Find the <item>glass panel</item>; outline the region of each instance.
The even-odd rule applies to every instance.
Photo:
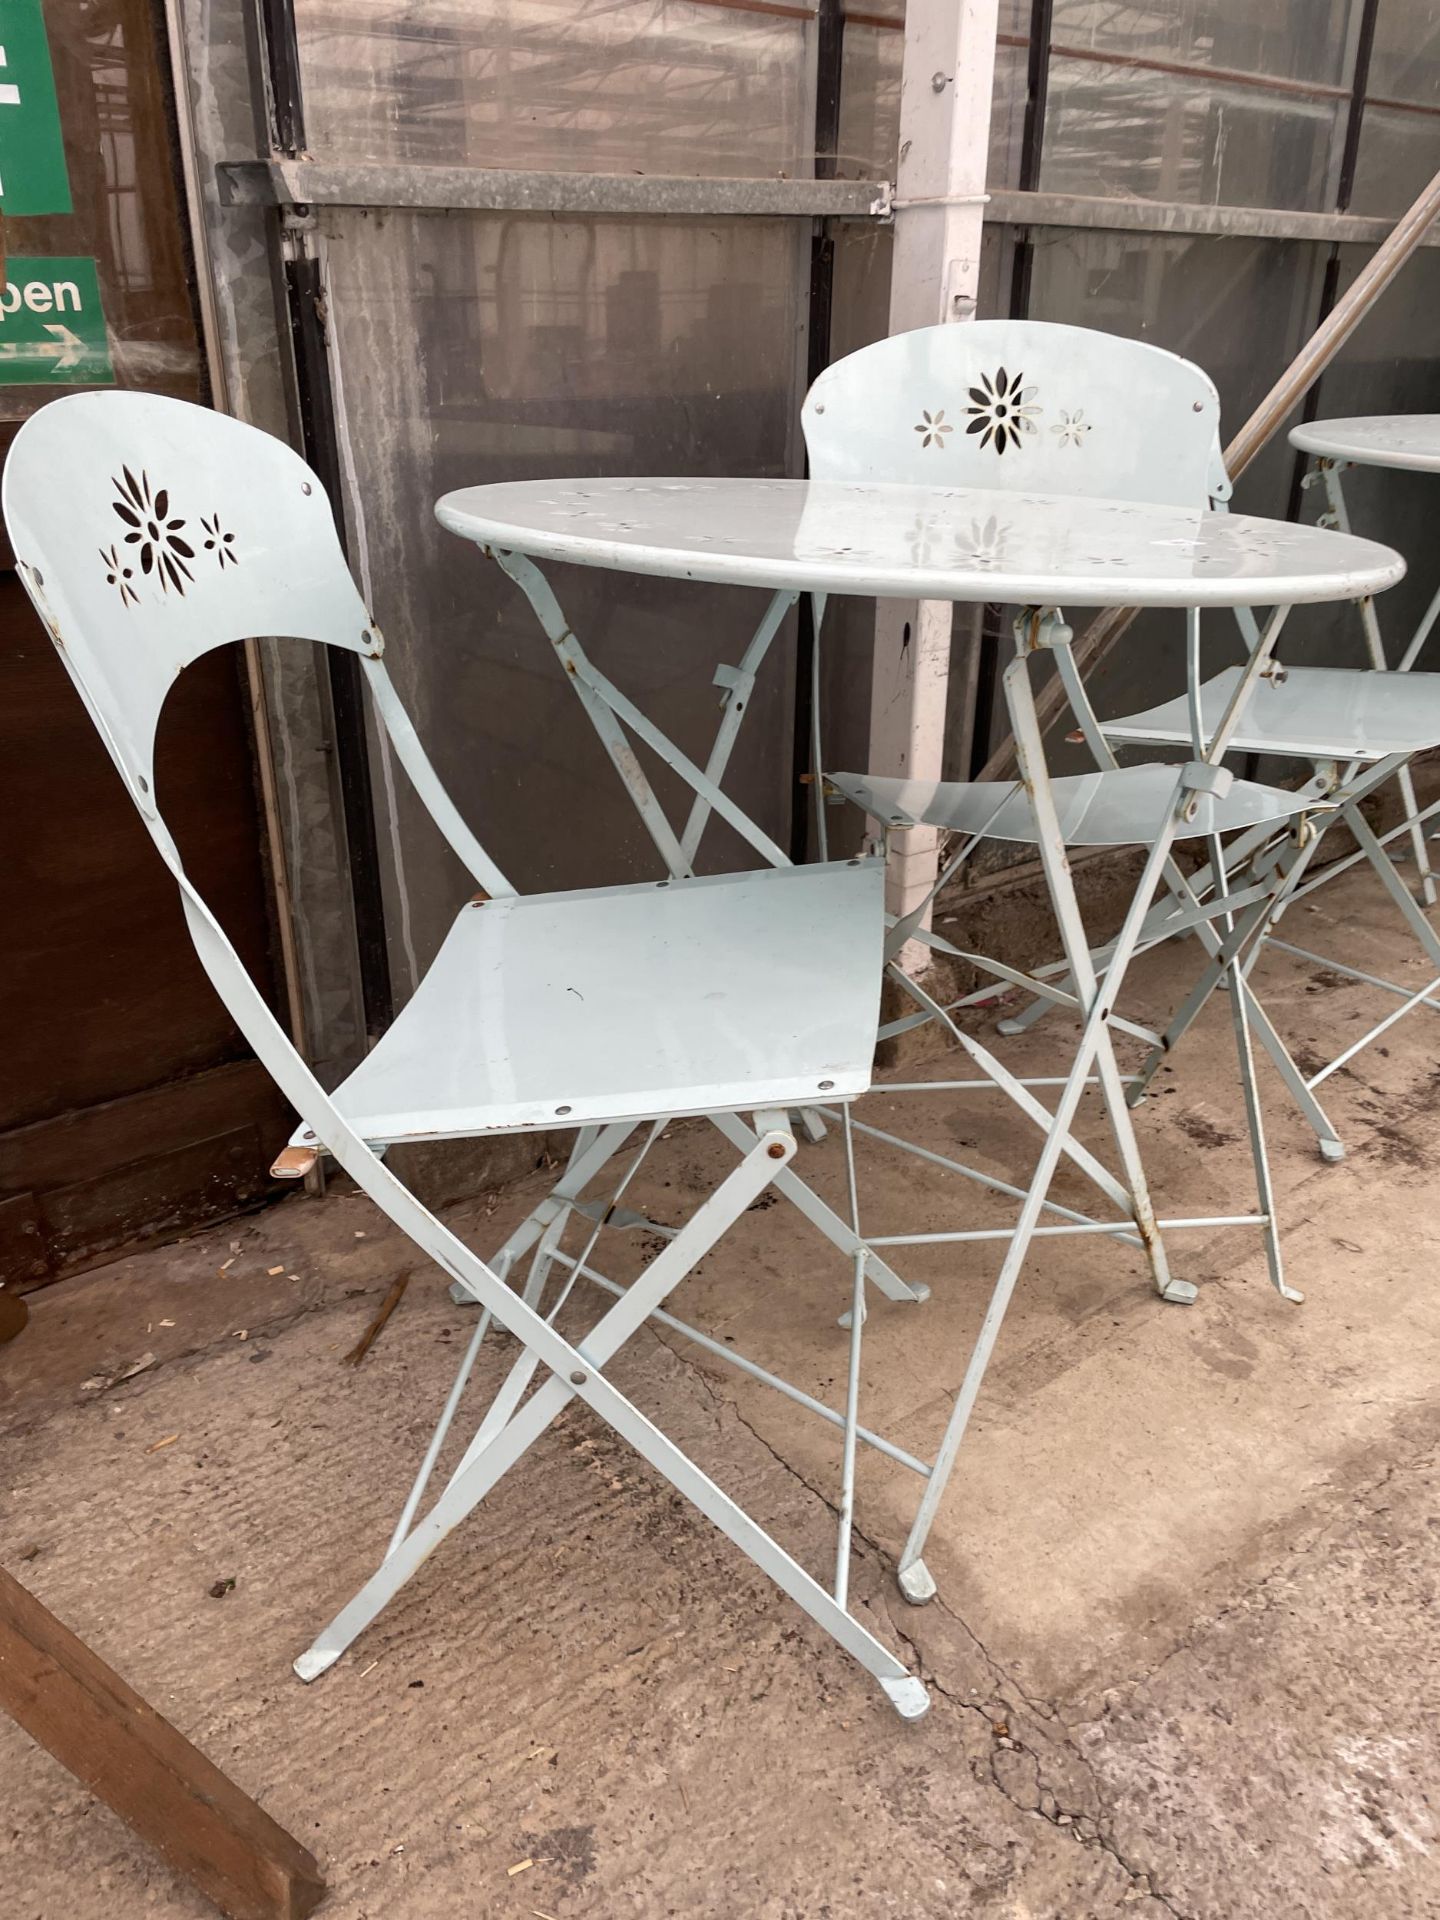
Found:
[[[1028,51],[1026,47],[1001,44],[996,48],[989,147],[989,184],[996,188],[1013,188],[1019,185],[1021,153],[1028,88]]]
[[[839,594],[829,599],[823,625],[820,705],[826,763],[833,770],[863,769],[868,765],[871,680],[875,623],[875,601]],[[842,222],[836,229],[833,309],[830,347],[832,360],[838,360],[887,335],[893,229]],[[847,805],[829,807],[826,820],[831,853],[847,856],[857,852],[864,837],[865,821],[857,809]],[[813,852],[813,793],[807,788]]]
[[[325,217],[336,346],[358,506],[352,551],[366,572],[396,679],[447,788],[502,867],[525,892],[659,876],[659,860],[526,602],[491,562],[438,527],[432,503],[450,489],[507,478],[637,474],[782,474],[795,470],[800,286],[810,244],[805,222],[563,221],[559,219],[343,213]],[[690,755],[703,761],[720,715],[713,668],[739,658],[767,595],[558,566],[547,571],[569,619],[595,661]],[[388,904],[396,980],[413,979],[437,944],[467,887],[395,771],[394,858],[405,879]],[[788,634],[775,646],[747,716],[726,788],[784,844],[790,795],[793,650]],[[712,871],[754,865],[750,850],[723,826],[712,826],[700,863]],[[679,800],[679,782],[646,761],[662,799]],[[393,785],[382,759],[377,785]]]
[[[1316,210],[1326,206],[1331,157],[1343,129],[1344,100],[1328,97],[1313,99],[1129,66],[1056,56],[1051,64],[1041,182],[1043,189],[1067,193]]]
[[[1286,365],[1314,323],[1325,249],[1300,243],[1053,230],[1037,234],[1032,283],[1031,317],[1096,327],[1178,351],[1205,367],[1221,392],[1224,437],[1236,433]],[[1100,713],[1115,716],[1171,695],[1183,687],[1183,620],[1174,612],[1142,613],[1091,686]],[[1282,435],[1256,459],[1237,484],[1235,510],[1284,518],[1294,462]],[[1238,640],[1221,615],[1209,622],[1209,657],[1216,668],[1235,660]],[[1090,764],[1083,748],[1061,747],[1053,735],[1056,764],[1078,767]],[[1009,729],[998,700],[990,715],[990,738],[997,741]],[[1081,611],[1074,622],[1080,632],[1089,616]]]
[[[1440,375],[1434,358],[1431,317],[1440,305],[1440,250],[1421,249],[1362,322],[1322,380],[1318,404],[1319,417],[1412,412],[1440,412]],[[1345,474],[1344,487],[1354,532],[1392,544],[1407,556],[1413,571],[1376,601],[1378,615],[1391,659],[1398,659],[1437,586],[1434,529],[1440,502],[1440,477],[1358,466]],[[1319,664],[1368,665],[1358,619],[1353,607],[1336,606],[1297,609],[1286,637],[1285,658]],[[1369,249],[1343,247],[1341,292],[1369,256]],[[1322,488],[1306,488],[1302,517],[1313,521],[1326,507]],[[1430,671],[1440,670],[1440,641],[1432,641],[1419,664]]]
[[[1397,216],[1406,210],[1440,165],[1440,117],[1428,112],[1382,107],[1367,99],[1362,126],[1355,182],[1349,211],[1358,214]]]
[[[106,341],[115,384],[199,400],[203,383],[165,91],[151,10],[144,0],[120,0],[82,20],[68,17],[50,22],[51,52],[73,211],[4,220],[4,252],[13,260],[54,260],[50,273],[37,266],[25,279],[49,303],[34,313],[80,314],[68,331],[82,333],[86,352]],[[0,383],[0,421],[19,421],[75,384],[60,378],[66,327],[56,321],[55,372],[39,385]],[[93,290],[71,261],[93,262],[104,321],[92,310]],[[13,270],[11,296],[19,303],[18,277]]]
[[[1095,4],[1095,0],[1055,0],[1052,45],[1058,49],[1084,48],[1158,62],[1242,72],[1295,81],[1340,85],[1347,79],[1348,26],[1359,10],[1359,0],[1221,0],[1153,0],[1149,4]],[[1409,8],[1389,6],[1392,12],[1408,13]]]
[[[904,46],[903,33],[861,20],[847,19],[843,38],[838,171],[843,178],[893,178],[897,160],[901,74]]]
[[[1367,86],[1352,212],[1397,216],[1408,207],[1435,171],[1440,150],[1440,7],[1435,0],[1389,0],[1379,8]],[[1397,102],[1413,103],[1414,110],[1405,111]]]
[[[880,15],[848,17],[844,37],[840,121],[840,174],[845,177],[893,177],[897,163],[901,74],[904,46],[903,33],[877,24]],[[1013,186],[1018,181],[1019,153],[1026,98],[1026,48],[1000,43],[996,50],[989,148],[989,183],[998,187]]]
[[[388,0],[296,0],[309,138],[315,152],[331,159],[447,163],[584,172],[645,172],[704,177],[811,173],[813,137],[808,106],[807,21],[690,0],[615,0],[604,6],[576,6],[573,0],[432,0],[400,10]]]
[[[1435,0],[1380,0],[1367,83],[1367,94],[1383,99],[1412,101],[1433,107],[1440,96],[1440,7]]]

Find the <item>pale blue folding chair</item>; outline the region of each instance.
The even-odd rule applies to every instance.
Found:
[[[21,577],[178,889],[195,949],[230,1015],[301,1117],[289,1161],[323,1147],[390,1219],[483,1309],[380,1568],[295,1665],[306,1680],[328,1669],[438,1545],[576,1400],[623,1438],[876,1678],[900,1714],[915,1718],[929,1703],[923,1683],[847,1609],[855,1446],[867,1440],[852,1392],[842,1413],[784,1388],[843,1431],[845,1481],[833,1591],[811,1576],[612,1383],[608,1363],[757,1198],[773,1185],[797,1202],[851,1256],[851,1302],[862,1300],[867,1250],[789,1172],[795,1146],[787,1111],[823,1099],[845,1105],[869,1085],[878,1011],[883,923],[882,865],[872,858],[521,898],[443,791],[385,668],[382,638],[347,570],[324,489],[293,450],[248,426],[178,401],[132,393],[94,393],[54,401],[20,429],[4,471],[3,506]],[[341,1085],[327,1092],[300,1058],[186,870],[155,793],[155,733],[166,694],[187,664],[224,643],[262,636],[342,647],[358,658],[381,726],[439,829],[481,892],[461,908],[422,985],[372,1052]],[[395,1142],[476,1137],[540,1129],[575,1129],[576,1149],[555,1188],[489,1261],[480,1257],[413,1195],[382,1157]],[[631,1284],[573,1339],[556,1324],[600,1232],[666,1122],[685,1114],[712,1117],[740,1156]],[[440,1494],[422,1515],[422,1502],[493,1316],[522,1349]],[[578,1257],[562,1250],[557,1232],[589,1185],[637,1131],[641,1136]],[[536,1256],[521,1293],[506,1282],[524,1253]],[[544,1281],[558,1264],[567,1276],[548,1305]],[[863,1311],[851,1333],[853,1376]]]
[[[1230,492],[1219,444],[1219,395],[1203,370],[1160,348],[1096,331],[1047,323],[997,320],[924,329],[887,338],[836,363],[815,381],[802,416],[811,470],[816,479],[905,483],[1194,508],[1225,502]],[[1117,766],[1101,743],[1101,770],[1054,779],[1055,828],[1048,836],[1022,783],[925,782],[827,770],[826,780],[886,828],[932,826],[961,837],[925,902],[890,931],[887,958],[912,938],[977,967],[1005,988],[1018,984],[1014,970],[955,947],[922,925],[930,904],[986,838],[1031,844],[1053,866],[1069,847],[1152,846],[1171,820],[1182,765]],[[1248,828],[1265,836],[1314,805],[1313,796],[1229,779],[1198,788],[1176,838],[1201,838],[1218,847],[1221,834]],[[1238,1060],[1254,1155],[1261,1221],[1274,1285],[1286,1290],[1252,1056],[1252,1001],[1242,981],[1232,999]],[[1037,645],[1049,652],[1081,723],[1089,729],[1091,709],[1073,656],[1071,630],[1056,610],[1025,610],[1016,625],[1018,672]],[[1042,986],[1040,1004],[1073,1006],[1092,997],[1097,974],[1082,924],[1061,914],[1064,986]],[[1126,1167],[1138,1166],[1125,1089],[1106,1040],[1096,1064],[1112,1130]],[[1221,951],[1233,904],[1223,891],[1207,904],[1190,901],[1188,922]],[[994,985],[939,1009],[930,999],[902,1027],[942,1018],[959,1044],[974,1056],[976,1043],[951,1017],[961,1006],[995,998]],[[1183,741],[1199,764],[1209,733],[1197,725]],[[1114,1014],[1108,1024],[1158,1043],[1159,1036]],[[893,966],[893,976],[912,998],[922,997],[913,980]],[[1185,884],[1173,859],[1164,871],[1173,886]],[[905,420],[921,423],[909,434],[895,430]]]
[[[1074,1232],[1075,1226],[1039,1224],[1059,1155],[1075,1151],[1070,1129],[1083,1084],[1097,1081],[1158,1287],[1168,1300],[1191,1301],[1196,1290],[1160,1265],[1139,1204],[1150,1205],[1129,1111],[1129,1083],[1115,1060],[1111,1033],[1129,1033],[1158,1046],[1161,1036],[1121,1015],[1116,1004],[1129,962],[1149,941],[1149,918],[1167,889],[1184,903],[1171,914],[1223,957],[1258,1198],[1251,1220],[1262,1230],[1272,1284],[1287,1300],[1302,1298],[1286,1281],[1251,1044],[1256,1010],[1231,940],[1241,876],[1229,876],[1220,858],[1222,835],[1250,831],[1266,842],[1319,804],[1317,797],[1240,780],[1213,764],[1217,722],[1192,713],[1184,763],[1120,768],[1095,727],[1061,610],[1026,608],[1015,622],[1016,658],[1005,672],[1026,764],[1044,764],[1028,683],[1032,657],[1048,652],[1099,761],[1098,771],[1053,779],[1045,796],[1028,782],[935,782],[815,769],[818,788],[828,782],[887,830],[933,826],[958,837],[926,899],[890,929],[885,950],[892,977],[920,1009],[886,1031],[942,1020],[956,1044],[1044,1130],[1044,1140],[921,1505],[899,1561],[902,1589],[917,1602],[935,1591],[922,1553],[1021,1268],[1039,1231]],[[813,385],[801,416],[814,479],[972,489],[1012,496],[1019,511],[1027,495],[1201,510],[1228,500],[1215,387],[1201,369],[1157,347],[1081,328],[999,320],[922,329],[882,340],[833,365]],[[1056,909],[1064,961],[1027,980],[984,954],[962,950],[924,926],[929,907],[983,842],[997,838],[1035,847]],[[1047,1108],[957,1022],[958,1009],[1019,985],[1083,1021],[1087,1038]],[[1150,854],[1119,934],[1097,966],[1069,883],[1067,848],[1141,846]],[[910,939],[967,963],[992,983],[945,1006],[894,963]],[[1222,882],[1204,901],[1190,894],[1169,846],[1187,838],[1205,841]],[[972,559],[1000,546],[998,528],[957,526],[953,533]],[[1188,616],[1191,657],[1198,685],[1198,613]],[[1165,1225],[1209,1227],[1229,1215]],[[1093,1156],[1079,1162],[1096,1179]]]
[[[1387,657],[1373,598],[1357,602],[1368,665],[1360,668],[1280,667],[1251,691],[1233,742],[1235,750],[1307,762],[1333,810],[1301,844],[1285,848],[1272,898],[1234,936],[1245,944],[1247,979],[1270,948],[1381,990],[1399,1003],[1319,1065],[1303,1070],[1277,1036],[1267,1042],[1278,1070],[1328,1160],[1343,1158],[1344,1144],[1318,1089],[1415,1008],[1440,1011],[1440,935],[1423,909],[1437,901],[1424,830],[1440,811],[1440,801],[1419,807],[1410,770],[1413,756],[1440,745],[1440,672],[1413,670],[1440,614],[1438,591],[1393,666]],[[1280,936],[1279,926],[1294,906],[1361,862],[1370,866],[1432,973],[1419,989]],[[1414,471],[1440,472],[1440,416],[1420,415],[1303,423],[1291,430],[1291,443],[1322,456],[1304,484],[1322,483],[1329,504],[1319,524],[1352,531],[1340,475],[1351,461],[1373,460]],[[1117,746],[1173,743],[1185,703],[1172,701],[1100,724],[1106,741]],[[1143,1094],[1163,1060],[1193,1023],[1222,977],[1214,957],[1137,1077],[1134,1098]],[[1398,785],[1403,811],[1399,824],[1377,833],[1362,805],[1393,781]],[[1198,695],[1202,712],[1209,715],[1226,699],[1240,669],[1230,668],[1208,680]],[[1327,839],[1342,822],[1354,839],[1354,849],[1322,864]],[[1395,865],[1396,842],[1407,841],[1417,877],[1413,891]],[[1225,850],[1232,871],[1252,850],[1244,843]],[[1254,621],[1241,625],[1247,645],[1255,643]],[[1204,891],[1209,871],[1191,882]]]
[[[1357,602],[1369,665],[1358,667],[1315,667],[1274,662],[1246,691],[1230,743],[1232,752],[1308,764],[1297,787],[1320,804],[1298,832],[1250,828],[1168,894],[1147,922],[1143,941],[1148,947],[1192,929],[1195,902],[1215,899],[1217,873],[1231,901],[1246,893],[1219,943],[1211,934],[1207,962],[1133,1078],[1129,1098],[1138,1103],[1237,963],[1246,977],[1251,1024],[1326,1160],[1340,1160],[1346,1149],[1319,1089],[1415,1008],[1440,1009],[1440,935],[1423,909],[1436,895],[1424,839],[1425,824],[1440,814],[1440,801],[1418,807],[1409,768],[1414,756],[1440,745],[1440,672],[1412,670],[1440,610],[1437,594],[1393,670],[1387,662],[1372,598]],[[1342,954],[1322,953],[1280,936],[1281,923],[1296,905],[1359,863],[1367,863],[1432,971],[1419,988],[1355,966]],[[1398,1003],[1320,1064],[1302,1068],[1254,992],[1254,973],[1269,948],[1386,992]],[[1117,749],[1186,747],[1196,730],[1211,731],[1234,697],[1245,667],[1227,667],[1199,682],[1198,620],[1191,638],[1189,687],[1142,711],[1100,720],[1079,687],[1073,704],[1096,761],[1112,768]],[[1397,781],[1404,809],[1402,821],[1382,833],[1373,828],[1363,804]],[[1320,521],[1348,534],[1351,527],[1334,465],[1325,461],[1318,473],[1327,486],[1331,510]],[[1417,873],[1417,889],[1408,887],[1394,860],[1395,843],[1408,838]],[[1019,1032],[1041,1017],[1048,1003],[1038,999],[1002,1024],[1002,1031]],[[1253,613],[1241,610],[1237,618],[1244,649],[1253,653],[1261,633]],[[1343,825],[1353,837],[1354,849],[1322,863],[1336,829]],[[1429,416],[1420,419],[1433,461],[1440,457],[1440,445]],[[1290,437],[1303,448],[1317,429],[1300,427]],[[1108,949],[1092,956],[1103,972]]]

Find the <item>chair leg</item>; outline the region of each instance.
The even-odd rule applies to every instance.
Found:
[[[1114,1054],[1108,1020],[1118,998],[1123,978],[1152,909],[1174,838],[1176,819],[1168,821],[1150,852],[1101,985],[1093,965],[1064,842],[1055,810],[1029,675],[1029,654],[1022,638],[1017,656],[1005,669],[1004,684],[1016,747],[1017,768],[1030,785],[1037,830],[1037,845],[1071,977],[1088,1012],[1087,1022],[1098,1021],[1091,1055],[1122,1166],[1129,1207],[1144,1242],[1156,1289],[1162,1297],[1183,1304],[1194,1300],[1197,1291],[1189,1282],[1173,1281],[1150,1199],[1125,1089]],[[1024,621],[1017,624],[1017,638],[1025,633]]]
[[[925,1546],[977,1399],[997,1339],[1061,1155],[1064,1139],[1072,1124],[1091,1065],[1104,1032],[1103,1008],[1097,1002],[1090,1011],[1069,1079],[1054,1113],[1052,1125],[1039,1157],[942,1440],[933,1461],[923,1495],[896,1570],[902,1593],[913,1604],[922,1604],[935,1596],[936,1586],[923,1560]]]
[[[1342,809],[1347,824],[1406,921],[1418,943],[1435,968],[1440,971],[1440,939],[1396,869],[1388,853],[1365,819],[1358,806],[1351,804]]]
[[[1226,970],[1233,1030],[1252,1155],[1267,1263],[1272,1284],[1283,1298],[1300,1304],[1305,1296],[1286,1284],[1263,1115],[1256,1080],[1251,1031],[1251,994],[1241,953],[1233,953]],[[1225,872],[1222,846],[1218,835],[1209,837],[1211,871],[1220,876]],[[1223,936],[1233,933],[1233,917],[1225,914],[1218,923]]]
[[[902,1717],[917,1718],[930,1704],[924,1685],[614,1387],[602,1371],[610,1359],[734,1223],[794,1153],[795,1142],[780,1116],[765,1115],[759,1137],[739,1163],[578,1346],[572,1346],[482,1268],[473,1275],[474,1289],[552,1374],[454,1481],[399,1547],[294,1665],[301,1679],[312,1680],[328,1669],[376,1617],[420,1565],[577,1397],[624,1438],[876,1678]],[[457,1244],[432,1249],[455,1265]]]
[[[1408,832],[1417,872],[1417,883],[1422,904],[1428,907],[1436,905],[1437,900],[1436,880],[1430,865],[1428,847],[1423,826],[1418,817],[1420,811],[1409,763],[1400,770],[1398,779],[1408,825]]]
[[[796,1207],[848,1260],[858,1252],[864,1255],[866,1276],[885,1298],[902,1303],[922,1303],[930,1298],[930,1288],[924,1283],[911,1284],[903,1280],[875,1251],[858,1240],[852,1228],[786,1165],[775,1177],[772,1183],[778,1193]],[[716,1129],[743,1153],[751,1151],[756,1135],[743,1118],[734,1114],[714,1114],[709,1116]],[[816,1115],[823,1130],[823,1119]]]
[[[502,1264],[506,1270],[541,1239],[554,1219],[564,1217],[572,1203],[618,1151],[635,1130],[635,1122],[622,1122],[577,1130],[564,1173],[552,1189],[513,1232],[491,1259],[492,1270]],[[475,1305],[475,1294],[458,1280],[449,1287],[449,1298],[459,1306]]]
[[[1215,992],[1229,981],[1232,959],[1240,965],[1246,977],[1245,1001],[1249,1034],[1260,1039],[1288,1091],[1316,1135],[1321,1155],[1332,1162],[1344,1157],[1344,1147],[1333,1124],[1248,983],[1250,973],[1273,928],[1293,896],[1313,858],[1321,836],[1317,833],[1276,869],[1269,893],[1238,914],[1220,913],[1228,929],[1218,933],[1209,924],[1196,929],[1209,957],[1189,995],[1172,1017],[1159,1045],[1144,1061],[1128,1095],[1132,1105],[1142,1101],[1159,1066],[1168,1058]],[[1213,856],[1206,873],[1211,885],[1227,884],[1236,867],[1233,850]],[[1183,895],[1194,897],[1194,883],[1180,876],[1176,883]]]

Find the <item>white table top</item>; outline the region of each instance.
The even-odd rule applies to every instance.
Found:
[[[1242,516],[1038,494],[791,480],[655,478],[514,482],[464,489],[443,496],[435,510],[443,526],[490,549],[631,573],[764,587],[1057,607],[1267,605],[1347,599],[1381,590],[1403,577],[1404,561],[1387,546],[1332,531]]]
[[[1440,414],[1401,414],[1330,419],[1301,424],[1290,431],[1289,439],[1295,447],[1327,458],[1414,471],[1440,471]]]

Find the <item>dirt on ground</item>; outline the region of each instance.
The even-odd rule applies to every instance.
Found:
[[[892,1573],[920,1483],[873,1453],[859,1472],[853,1609],[930,1687],[931,1712],[905,1724],[866,1675],[585,1408],[573,1404],[327,1675],[302,1686],[290,1663],[376,1567],[474,1320],[423,1265],[360,1368],[342,1364],[411,1254],[374,1208],[353,1193],[301,1196],[208,1236],[149,1251],[32,1296],[32,1324],[0,1354],[0,1561],[318,1856],[335,1920],[869,1920],[870,1915],[1023,1920],[1398,1920],[1438,1914],[1440,1342],[1435,1024],[1421,1009],[1325,1085],[1348,1157],[1327,1166],[1272,1076],[1265,1083],[1289,1280],[1308,1296],[1294,1307],[1272,1290],[1254,1227],[1168,1231],[1172,1267],[1200,1289],[1192,1307],[1161,1302],[1135,1249],[1100,1237],[1048,1240],[1026,1268],[927,1557],[940,1597],[910,1608]],[[832,1565],[840,1451],[833,1430],[664,1328],[632,1339],[610,1369],[614,1381],[805,1564]],[[16,1727],[0,1720],[0,1911],[7,1920],[200,1919],[210,1907]],[[675,1311],[834,1405],[844,1393],[849,1266],[784,1203],[749,1211],[675,1298]],[[934,1450],[983,1309],[998,1250],[982,1243],[896,1250],[895,1264],[934,1290],[924,1306],[871,1302],[861,1417],[915,1454]],[[1161,1215],[1242,1212],[1254,1194],[1226,1007],[1216,1004],[1138,1114]],[[1019,1179],[1038,1139],[999,1097],[881,1090],[861,1115]],[[871,1233],[1003,1224],[1013,1203],[866,1147],[861,1199]],[[1296,1047],[1331,1055],[1386,1005],[1358,983],[1275,956],[1255,984]],[[681,1219],[734,1156],[699,1121],[671,1129],[625,1198],[663,1224]],[[1349,880],[1320,894],[1305,937],[1362,968],[1394,949],[1372,899]],[[487,1252],[546,1190],[543,1177],[450,1210],[451,1223]],[[1180,998],[1193,953],[1152,956],[1138,979],[1139,1018]],[[1055,1020],[1004,1047],[1025,1072],[1056,1072],[1074,1032]],[[517,1353],[503,1333],[487,1340],[450,1455]],[[843,1205],[844,1159],[835,1137],[802,1148],[796,1169]],[[646,1235],[605,1233],[595,1261],[624,1282],[647,1257]],[[578,1289],[561,1322],[577,1336],[597,1302]],[[1093,1191],[1069,1168],[1056,1197],[1089,1207]],[[1082,1129],[1098,1153],[1110,1145],[1098,1111]],[[954,1076],[948,1055],[906,1077]]]

